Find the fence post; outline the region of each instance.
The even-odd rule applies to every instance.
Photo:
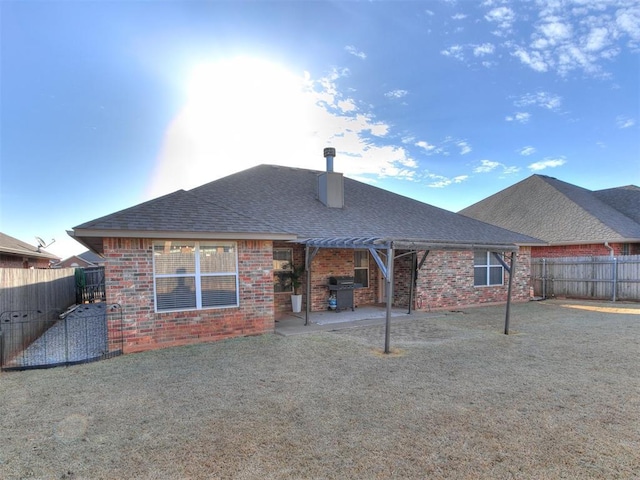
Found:
[[[612,297],[612,301],[614,302],[616,301],[617,291],[618,266],[617,257],[613,257],[613,276]]]
[[[543,299],[547,299],[547,271],[546,258],[543,258],[543,263],[542,267],[543,273]]]

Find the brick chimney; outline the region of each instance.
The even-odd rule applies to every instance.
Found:
[[[336,152],[334,147],[326,147],[323,152],[326,159],[326,172],[321,173],[318,177],[318,199],[326,206],[332,208],[344,208],[344,181],[342,173],[333,172],[333,161]]]

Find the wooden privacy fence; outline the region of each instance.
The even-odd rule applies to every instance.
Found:
[[[640,255],[615,257],[607,256],[547,258],[535,258],[531,260],[531,267],[532,281],[535,296],[546,298],[557,296],[581,298],[606,299],[611,301],[622,300],[640,301]]]
[[[57,319],[57,315],[75,302],[75,286],[74,269],[30,269],[0,268],[0,316],[3,320],[0,338],[0,350],[6,356],[13,354],[8,345],[24,347],[36,338]],[[30,328],[20,330],[20,338],[16,339],[17,331],[9,328],[11,323],[18,319],[38,319],[40,322],[30,324]]]

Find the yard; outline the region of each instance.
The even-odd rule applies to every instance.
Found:
[[[395,322],[391,335],[392,354],[383,355],[384,327],[372,326],[287,337],[269,335],[128,355],[101,362],[62,368],[0,374],[0,478],[77,479],[186,479],[215,478],[254,479],[437,478],[474,479],[640,478],[640,304],[585,303],[556,300],[513,305],[511,321],[512,335],[503,336],[504,307],[487,307],[422,316]]]

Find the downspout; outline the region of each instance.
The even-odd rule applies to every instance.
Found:
[[[604,244],[605,248],[609,249],[610,254],[609,254],[612,258],[614,255],[614,249],[609,245],[607,241],[605,241]]]

